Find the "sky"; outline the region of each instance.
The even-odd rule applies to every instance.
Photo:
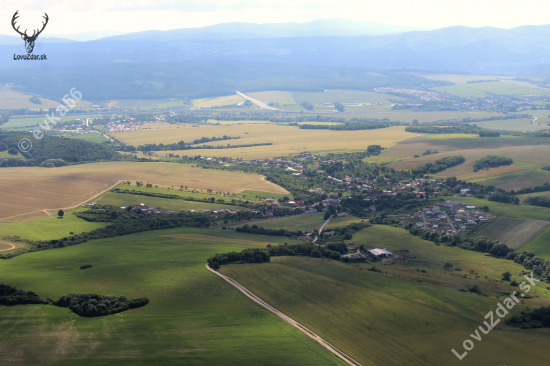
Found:
[[[232,22],[275,23],[295,22],[301,23],[319,19],[340,18],[361,21],[374,21],[387,24],[432,29],[456,25],[475,27],[488,26],[510,28],[525,25],[549,24],[550,2],[546,0],[497,0],[387,0],[371,2],[360,0],[192,0],[185,1],[167,0],[106,0],[90,1],[68,0],[13,0],[0,2],[0,35],[16,35],[11,26],[12,15],[19,9],[21,29],[32,29],[41,26],[42,16],[45,11],[50,19],[43,36],[96,32],[121,34],[147,30],[164,30],[204,26]]]

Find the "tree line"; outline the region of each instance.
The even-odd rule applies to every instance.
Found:
[[[4,284],[0,284],[0,304],[8,306],[35,304],[54,305],[60,307],[68,308],[79,316],[88,317],[94,317],[120,313],[132,309],[138,308],[147,305],[150,301],[146,298],[130,299],[123,295],[119,296],[105,296],[89,293],[85,294],[79,293],[72,293],[61,297],[55,301],[49,298],[45,299],[40,298],[37,294],[31,291],[26,292]]]
[[[473,168],[474,172],[476,172],[483,169],[487,169],[495,167],[504,166],[513,164],[513,159],[508,158],[500,156],[494,156],[490,155],[478,160],[474,163]]]
[[[433,174],[445,170],[454,166],[462,164],[465,162],[465,158],[462,156],[450,156],[437,160],[433,163],[428,163],[424,165],[418,166],[412,169],[411,172],[416,175],[425,174]]]
[[[21,166],[38,166],[48,160],[52,160],[61,159],[68,164],[99,161],[104,161],[119,160],[123,158],[119,153],[104,145],[77,139],[73,139],[46,135],[40,140],[33,139],[32,134],[24,133],[18,133],[0,132],[0,146],[4,146],[10,149],[18,149],[18,143],[23,138],[27,138],[32,140],[33,146],[31,150],[27,152],[20,151],[22,155],[26,159],[8,159],[0,160],[0,167]]]

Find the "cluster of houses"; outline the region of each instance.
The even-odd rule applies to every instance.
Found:
[[[129,132],[137,130],[142,127],[142,123],[140,122],[136,122],[134,118],[128,118],[128,119],[121,121],[117,120],[106,124],[105,126],[110,133],[117,132]]]
[[[455,200],[448,200],[444,201],[439,201],[432,207],[426,207],[421,211],[413,213],[409,218],[420,220],[416,225],[424,229],[429,229],[441,233],[453,234],[466,231],[471,226],[480,225],[495,218],[492,214],[487,214],[475,206],[465,204]]]

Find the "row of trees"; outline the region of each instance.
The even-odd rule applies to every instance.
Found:
[[[447,169],[457,165],[465,163],[465,158],[462,156],[450,156],[437,160],[433,163],[429,163],[424,165],[418,166],[412,169],[411,172],[416,175],[433,174]]]
[[[118,296],[105,296],[89,293],[72,293],[61,297],[52,303],[59,307],[64,307],[68,308],[79,316],[88,317],[94,317],[120,313],[132,309],[142,307],[148,304],[149,300],[146,298],[130,299],[124,295]]]
[[[529,196],[523,201],[528,204],[535,206],[550,207],[550,199],[546,197],[542,196]]]

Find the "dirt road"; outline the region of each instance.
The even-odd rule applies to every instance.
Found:
[[[236,281],[230,277],[224,275],[210,268],[206,263],[205,267],[232,285],[249,298],[280,318],[284,321],[298,329],[317,342],[332,353],[341,359],[347,364],[351,366],[362,366],[362,364],[358,362],[337,348],[333,345],[304,326],[281,312],[258,297]]]

